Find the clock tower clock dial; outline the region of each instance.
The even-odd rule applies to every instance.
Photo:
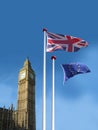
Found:
[[[31,79],[34,79],[34,76],[31,72],[29,75]]]
[[[26,76],[26,71],[22,71],[21,73],[20,71],[19,80],[20,80],[24,79]]]

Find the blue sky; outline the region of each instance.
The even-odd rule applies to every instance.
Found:
[[[57,55],[56,66],[56,82],[55,86],[56,91],[55,100],[55,124],[56,130],[64,129],[69,130],[98,130],[98,88],[97,81],[98,67],[97,69],[98,63],[97,57],[98,55],[98,26],[97,28],[98,20],[97,14],[98,10],[98,0],[73,0],[51,0],[49,1],[45,0],[41,1],[21,0],[6,0],[4,1],[0,1],[0,76],[0,108],[5,104],[7,108],[12,102],[16,108],[17,93],[18,79],[18,73],[28,55],[32,65],[32,66],[35,71],[36,75],[36,116],[37,130],[42,130],[42,92],[43,60],[43,34],[42,30],[45,26],[50,32],[61,33],[66,35],[70,35],[82,38],[89,42],[89,46],[75,53],[69,53],[62,51],[55,52],[51,53],[47,53],[47,130],[51,130],[51,55]],[[91,69],[91,73],[76,76],[68,80],[64,86],[63,83],[63,72],[60,66],[63,63],[70,63],[73,62],[80,62],[85,64]]]

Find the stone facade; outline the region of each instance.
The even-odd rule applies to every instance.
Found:
[[[18,93],[17,108],[15,111],[12,104],[9,109],[4,108],[6,107],[0,108],[0,130],[36,130],[36,120],[35,115],[36,117],[35,112],[35,74],[32,68],[29,60],[27,58],[26,61],[25,60],[24,65],[22,69],[20,70],[18,80]]]

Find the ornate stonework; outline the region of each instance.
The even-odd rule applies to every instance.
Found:
[[[17,106],[17,110],[14,110],[13,107],[9,109],[1,108],[0,111],[0,130],[16,130],[14,129],[19,130],[36,130],[35,108],[35,74],[32,68],[29,60],[27,58],[26,61],[25,60],[24,65],[22,69],[20,70],[18,80],[18,95]],[[6,124],[7,127],[6,128],[4,124]]]

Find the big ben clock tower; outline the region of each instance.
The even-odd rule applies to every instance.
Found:
[[[24,61],[24,65],[23,67],[20,71],[19,73],[18,84],[18,95],[17,110],[17,124],[20,130],[22,129],[23,130],[36,130],[35,111],[35,74],[31,66],[31,64],[29,60],[30,59],[26,59],[25,63]]]

